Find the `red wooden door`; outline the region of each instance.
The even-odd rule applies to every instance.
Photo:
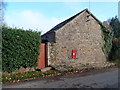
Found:
[[[37,68],[39,69],[44,68],[48,65],[45,64],[47,64],[47,60],[46,56],[47,58],[46,51],[47,53],[46,48],[46,44],[42,43],[40,46],[40,53],[38,57],[38,64]]]

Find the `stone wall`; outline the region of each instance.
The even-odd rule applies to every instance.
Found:
[[[50,66],[54,65],[54,64],[56,60],[56,48],[55,43],[47,43],[48,53],[48,66]]]
[[[56,43],[53,43],[49,44],[49,65],[50,65],[59,70],[67,70],[72,68],[77,69],[79,69],[86,65],[91,66],[98,67],[102,67],[104,62],[106,62],[106,58],[102,50],[102,47],[104,42],[102,38],[102,33],[101,28],[97,21],[91,16],[86,12],[83,12],[74,19],[68,23],[58,30],[55,31],[56,35],[55,37],[56,39]],[[72,49],[78,50],[77,51],[77,58],[75,59],[72,58]]]

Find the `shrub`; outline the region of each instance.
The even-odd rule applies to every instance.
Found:
[[[120,38],[114,38],[113,41],[112,49],[109,57],[110,57],[110,60],[118,60],[116,59],[120,60]]]
[[[15,70],[20,68],[21,67],[27,68],[28,67],[36,67],[39,53],[40,37],[40,32],[27,31],[20,29],[18,29],[14,28],[14,29],[6,27],[3,27],[2,30],[2,68],[3,72],[11,72]]]

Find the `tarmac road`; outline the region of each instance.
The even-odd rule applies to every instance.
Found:
[[[27,81],[18,83],[15,83],[3,84],[3,88],[118,88],[118,68],[110,68],[110,69],[94,70],[92,70],[88,72],[80,73],[72,74],[61,76],[50,77],[38,79],[36,80]]]

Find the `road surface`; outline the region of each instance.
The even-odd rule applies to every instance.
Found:
[[[59,76],[50,77],[42,78],[35,80],[28,81],[16,83],[3,84],[3,88],[118,88],[118,68],[109,68],[111,69],[96,70],[92,70],[88,72],[81,73],[71,74],[67,75]]]

